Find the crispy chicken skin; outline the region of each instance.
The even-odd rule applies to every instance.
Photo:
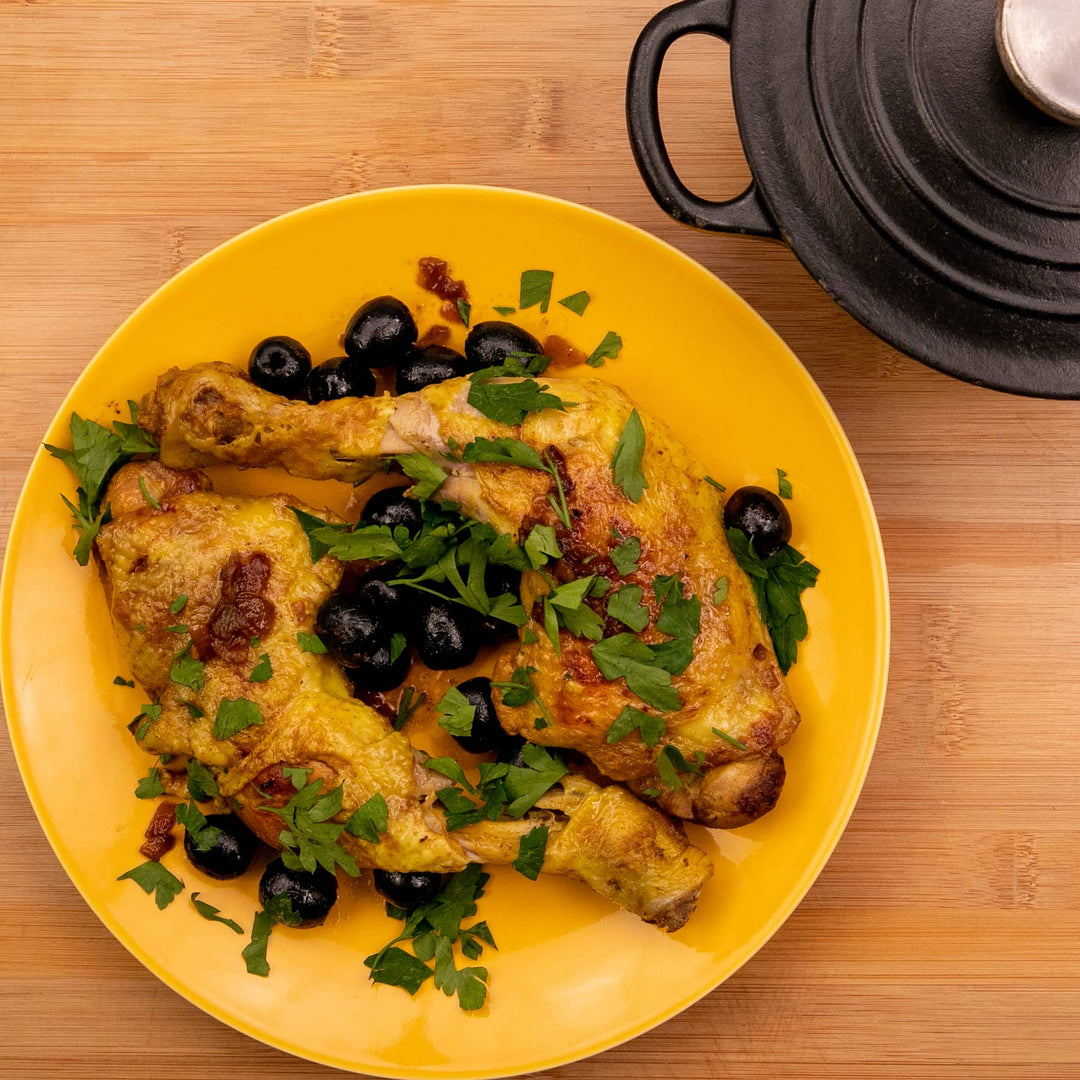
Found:
[[[283,805],[294,791],[282,768],[305,767],[328,788],[343,786],[341,821],[378,792],[387,800],[389,828],[375,845],[343,833],[340,840],[362,866],[437,872],[457,871],[471,861],[510,862],[517,856],[517,838],[541,821],[550,827],[544,871],[576,878],[644,919],[672,931],[683,925],[712,869],[711,860],[662,815],[627,792],[570,776],[545,795],[542,805],[521,820],[486,822],[450,833],[433,793],[448,781],[423,766],[423,756],[380,714],[351,697],[343,672],[328,656],[302,651],[296,633],[312,633],[318,608],[339,584],[343,567],[328,555],[312,565],[308,542],[285,496],[231,497],[214,494],[202,473],[170,470],[157,462],[137,462],[119,469],[107,492],[114,519],[102,528],[96,544],[109,608],[134,675],[162,706],[160,717],[147,724],[143,716],[131,725],[145,750],[176,755],[171,767],[191,755],[214,769],[221,793],[261,838],[278,847],[281,819],[261,807]],[[262,721],[225,739],[214,738],[214,722],[221,700],[244,697],[258,704]],[[187,686],[174,665],[190,639],[192,655],[205,663],[203,682]],[[252,683],[248,677],[264,652],[274,673],[268,681]],[[160,508],[153,508],[140,491],[139,478]],[[181,610],[173,610],[180,595],[188,597]]]
[[[701,599],[701,627],[690,666],[672,681],[682,698],[682,710],[667,716],[666,740],[692,762],[700,754],[703,776],[685,776],[682,790],[658,796],[667,812],[714,827],[740,826],[773,808],[785,775],[778,752],[799,722],[746,577],[732,556],[721,522],[722,501],[684,446],[660,422],[642,414],[646,441],[642,468],[650,487],[634,504],[613,481],[611,459],[633,405],[623,392],[600,379],[543,379],[553,393],[575,406],[530,413],[519,428],[488,420],[467,402],[469,382],[454,379],[402,397],[348,398],[312,406],[263,391],[227,364],[205,364],[166,373],[140,406],[140,419],[159,439],[163,463],[182,469],[221,461],[243,466],[280,465],[299,476],[360,481],[382,467],[386,455],[420,451],[451,473],[438,496],[459,503],[465,513],[521,540],[535,523],[554,526],[564,557],[554,566],[563,580],[593,573],[619,578],[609,556],[621,536],[641,538],[639,568],[625,580],[641,586],[651,619],[640,637],[646,643],[667,640],[655,627],[658,609],[652,585],[658,575],[678,575],[689,594]],[[506,650],[495,678],[506,679],[518,665],[535,667],[534,683],[555,723],[537,732],[532,709],[498,706],[501,724],[535,742],[572,748],[586,754],[604,775],[627,783],[640,793],[659,789],[656,759],[661,747],[646,747],[636,732],[610,745],[605,736],[624,706],[643,705],[621,680],[605,681],[590,654],[591,642],[561,633],[561,659],[537,623],[532,624],[534,642]],[[461,463],[448,456],[450,446],[501,436],[514,436],[557,462],[573,527],[565,529],[548,503],[554,480],[546,473],[507,465]],[[728,580],[727,600],[715,605],[711,598],[719,578]],[[609,618],[606,634],[626,629]],[[714,728],[743,744],[745,751],[716,733]]]

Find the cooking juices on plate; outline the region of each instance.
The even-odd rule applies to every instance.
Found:
[[[252,974],[268,975],[267,946],[273,925],[318,926],[336,901],[338,880],[371,868],[397,929],[365,962],[373,980],[416,992],[428,978],[467,1009],[480,1008],[487,994],[488,969],[468,964],[496,943],[490,927],[473,920],[488,877],[481,864],[507,864],[534,881],[541,872],[573,877],[639,917],[672,932],[686,923],[713,867],[687,838],[682,821],[729,829],[753,820],[776,804],[785,773],[779,752],[799,722],[783,678],[808,631],[799,596],[818,573],[790,544],[791,524],[783,499],[761,487],[742,488],[728,498],[662,423],[639,411],[618,387],[570,367],[548,379],[553,353],[600,367],[623,343],[611,330],[589,356],[500,318],[473,323],[467,289],[441,260],[425,259],[420,280],[443,298],[442,316],[469,327],[463,353],[445,346],[446,334],[420,333],[411,310],[396,297],[378,296],[360,307],[343,333],[343,355],[313,366],[308,349],[290,337],[268,337],[253,349],[247,373],[218,362],[171,370],[115,430],[72,416],[73,450],[52,449],[79,477],[76,558],[99,560],[111,616],[134,676],[152,699],[129,726],[141,747],[159,758],[135,793],[159,804],[141,864],[125,874],[165,907],[185,886],[161,861],[179,822],[189,862],[214,879],[247,873],[260,841],[281,852],[265,869],[245,961]],[[215,463],[284,468],[295,476],[358,483],[393,469],[410,483],[371,492],[354,523],[287,496],[219,495],[201,469]],[[553,274],[525,271],[519,307],[548,309]],[[413,744],[433,720],[462,752],[434,757]],[[243,934],[241,925],[191,893],[197,913]],[[591,299],[581,291],[557,301],[581,316]],[[793,495],[786,473],[778,469],[779,496]]]

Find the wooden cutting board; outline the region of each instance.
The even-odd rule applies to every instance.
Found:
[[[889,350],[833,304],[782,245],[695,234],[670,222],[651,201],[633,165],[623,122],[623,80],[632,43],[659,0],[176,0],[0,0],[0,373],[4,418],[0,439],[0,523],[5,534],[25,470],[47,423],[74,378],[113,328],[151,291],[197,256],[245,227],[307,202],[372,187],[433,181],[481,182],[527,188],[583,202],[642,226],[688,251],[741,293],[789,342],[825,391],[856,448],[879,514],[891,573],[895,641],[889,699],[876,758],[851,825],[818,883],[778,935],[732,979],[686,1013],[624,1047],[557,1071],[561,1078],[645,1077],[696,1078],[1048,1078],[1080,1076],[1080,667],[1080,405],[1011,398],[948,380]],[[0,739],[0,1073],[17,1078],[322,1077],[331,1072],[264,1047],[210,1019],[156,981],[113,940],[75,893],[45,841],[16,775],[9,746]],[[684,178],[703,195],[735,194],[748,178],[734,123],[723,45],[701,38],[674,48],[660,86],[669,144]]]

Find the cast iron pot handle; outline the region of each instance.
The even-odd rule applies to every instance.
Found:
[[[740,195],[730,200],[717,202],[698,197],[681,182],[672,165],[664,143],[659,118],[657,89],[660,72],[667,50],[679,37],[695,33],[703,33],[730,41],[732,0],[684,0],[659,12],[645,27],[637,40],[629,65],[626,106],[631,145],[638,168],[654,198],[667,213],[678,221],[706,230],[746,234],[780,239],[778,231],[760,199],[754,182]]]

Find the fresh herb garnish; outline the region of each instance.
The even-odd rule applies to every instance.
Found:
[[[509,437],[500,437],[492,440],[482,437],[478,437],[463,447],[462,460],[469,463],[478,462],[513,465],[542,471],[545,467],[539,452],[520,440]]]
[[[538,878],[544,862],[549,833],[549,826],[536,826],[520,837],[518,854],[511,864],[515,870],[527,878],[534,881]]]
[[[611,463],[614,481],[632,502],[636,503],[640,501],[645,489],[649,486],[641,467],[645,446],[645,432],[639,415],[635,408],[628,418],[616,446]]]
[[[187,788],[191,798],[198,802],[205,802],[220,795],[220,791],[212,773],[196,757],[190,757],[187,764]]]
[[[467,402],[488,418],[510,426],[519,426],[529,413],[550,409],[564,411],[569,407],[574,407],[578,403],[565,401],[554,394],[546,392],[549,388],[532,378],[523,378],[515,382],[493,382],[494,372],[491,368],[478,371],[469,376],[470,385]]]
[[[233,920],[220,915],[220,909],[198,898],[200,893],[196,891],[191,894],[191,901],[197,912],[206,920],[221,923],[238,934],[243,935],[243,928]]]
[[[497,947],[485,922],[466,927],[461,926],[464,919],[477,914],[476,902],[482,895],[488,877],[479,864],[472,864],[453,876],[438,896],[408,912],[387,904],[387,914],[404,922],[403,930],[380,950],[363,960],[373,982],[402,987],[412,996],[429,977],[433,977],[435,986],[449,996],[457,995],[462,1010],[474,1010],[482,1007],[486,997],[488,973],[484,967],[456,968],[453,956],[453,945],[458,942],[462,952],[470,960],[478,959],[485,944]],[[406,952],[398,943],[411,941],[415,955]],[[434,968],[428,965],[434,959]]]
[[[622,576],[627,576],[637,571],[641,553],[640,539],[636,536],[631,536],[620,543],[611,551],[610,558],[618,573]]]
[[[125,679],[121,676],[114,677],[113,684],[119,686],[124,686],[130,688],[135,688],[135,684],[134,680]]]
[[[388,828],[388,807],[383,795],[377,792],[355,810],[344,823],[345,831],[362,840],[377,845]]]
[[[89,559],[91,548],[101,526],[111,518],[109,505],[101,506],[101,500],[108,480],[118,468],[137,454],[157,452],[158,448],[151,436],[136,424],[114,423],[113,431],[91,420],[85,420],[73,412],[70,421],[72,449],[68,450],[45,444],[46,451],[67,465],[77,480],[77,506],[61,495],[62,500],[73,514],[79,535],[74,554],[79,564],[85,566]],[[136,420],[136,410],[132,407],[132,419]]]
[[[493,309],[499,314],[505,317],[515,313],[516,309],[517,308],[505,306],[494,306]]]
[[[135,732],[135,737],[137,741],[141,742],[145,737],[153,723],[160,718],[162,711],[162,705],[158,703],[148,704],[143,704],[138,715],[134,720],[138,720],[140,716],[145,716],[146,720],[139,725]]]
[[[460,318],[465,327],[468,328],[470,324],[471,306],[467,301],[459,298],[456,302],[456,307]]]
[[[593,598],[602,598],[607,594],[611,587],[612,583],[610,579],[604,576],[598,574],[590,587],[588,595]]]
[[[552,526],[536,525],[531,529],[523,547],[532,568],[538,570],[545,565],[549,559],[558,559],[563,555],[558,543]]]
[[[171,626],[165,627],[166,632],[177,634],[186,634],[190,628],[185,624],[177,624]]]
[[[312,563],[316,562],[329,550],[330,541],[317,538],[315,533],[320,532],[331,535],[336,532],[346,532],[350,527],[343,523],[329,523],[294,506],[288,507],[296,517],[308,538]]]
[[[404,689],[400,698],[393,726],[396,731],[400,731],[411,717],[416,710],[427,698],[426,692],[421,692],[414,702],[413,698],[416,693],[416,687],[410,685]]]
[[[448,474],[437,464],[422,453],[414,452],[409,454],[400,454],[393,457],[408,477],[417,482],[406,493],[414,498],[422,501],[430,498],[448,478]]]
[[[395,663],[408,646],[407,640],[404,635],[399,632],[394,632],[391,636],[389,651],[391,664]]]
[[[221,834],[221,829],[215,826],[209,826],[207,818],[195,804],[191,803],[178,805],[176,809],[176,821],[184,827],[197,851],[202,852],[207,852],[216,844]]]
[[[783,498],[789,500],[793,499],[793,492],[791,483],[787,478],[787,474],[783,469],[777,468],[778,484],[778,494]]]
[[[603,631],[603,620],[585,603],[594,579],[592,575],[561,584],[543,597],[544,629],[557,654],[561,655],[558,633],[561,626],[576,636],[599,642]]]
[[[212,731],[214,738],[221,740],[227,739],[253,725],[262,725],[264,721],[258,706],[255,702],[243,697],[232,699],[222,698],[218,706]]]
[[[749,575],[762,620],[769,631],[781,671],[786,674],[797,659],[798,643],[807,637],[808,626],[801,600],[801,592],[816,585],[819,569],[804,559],[801,553],[789,545],[765,559],[761,559],[753,549],[750,539],[741,529],[727,529],[728,540],[737,563]]]
[[[167,907],[184,888],[184,883],[159,862],[149,860],[120,875],[116,880],[121,881],[127,879],[133,880],[146,894],[154,893],[156,905],[160,909]]]
[[[169,606],[169,612],[174,615],[179,614],[187,604],[188,600],[188,596],[185,594],[180,594]]]
[[[520,751],[524,766],[510,765],[503,781],[508,802],[506,813],[511,817],[522,817],[547,791],[561,780],[569,771],[561,758],[551,753],[543,747],[527,742]]]
[[[631,706],[627,706],[622,709],[609,729],[606,736],[607,743],[612,744],[619,741],[635,730],[639,730],[642,742],[649,747],[654,747],[666,731],[666,724],[662,718],[646,713]]]
[[[438,725],[452,735],[462,737],[471,735],[476,711],[476,706],[470,702],[457,687],[451,687],[435,706]]]
[[[704,476],[705,481],[720,492],[726,491],[726,487],[710,476],[706,475]]]
[[[722,576],[715,582],[712,597],[714,604],[718,605],[724,602],[727,598],[729,587],[729,581],[727,576]]]
[[[677,690],[671,686],[671,673],[660,665],[653,649],[630,633],[620,633],[604,639],[591,647],[591,654],[604,678],[610,680],[625,678],[627,687],[647,704],[665,712],[677,711],[683,704]]]
[[[737,739],[716,727],[712,727],[712,732],[722,739],[743,752],[749,752],[749,747]]]
[[[136,797],[142,799],[155,798],[166,793],[161,781],[160,770],[155,766],[151,767],[147,776],[139,779],[135,792]]]
[[[591,300],[590,294],[586,291],[580,291],[563,298],[558,301],[559,304],[567,308],[577,315],[582,317]]]
[[[541,313],[546,313],[548,309],[554,272],[549,270],[527,270],[521,273],[520,286],[519,309],[524,310],[539,303]]]
[[[616,619],[635,632],[640,632],[647,624],[649,616],[648,608],[641,604],[643,589],[637,585],[626,585],[609,594],[606,607],[608,616]]]
[[[296,638],[300,648],[302,651],[318,655],[325,654],[329,651],[317,634],[298,631]]]
[[[333,874],[338,864],[351,876],[358,876],[359,869],[354,859],[337,841],[346,825],[333,823],[328,820],[341,811],[344,787],[340,786],[322,794],[323,779],[306,780],[310,770],[286,768],[282,771],[290,779],[296,792],[284,807],[278,808],[267,805],[260,807],[280,816],[286,827],[279,833],[278,839],[285,849],[282,854],[283,861],[288,869],[314,872],[317,866],[321,867]]]
[[[138,481],[138,485],[145,500],[153,509],[160,510],[161,506],[154,497],[150,494],[145,485],[144,479],[141,475]]]
[[[189,641],[185,648],[175,655],[171,664],[169,674],[171,683],[185,687],[196,693],[200,692],[205,684],[205,663],[193,658],[192,653],[193,643]]]
[[[656,758],[656,764],[661,780],[670,791],[677,791],[681,789],[682,783],[679,773],[701,775],[703,755],[698,754],[696,762],[688,762],[676,746],[667,743]]]
[[[190,716],[193,720],[202,718],[205,714],[203,710],[195,703],[185,701],[184,704]]]
[[[274,926],[279,923],[295,927],[302,921],[301,917],[293,908],[290,898],[284,894],[271,898],[264,909],[255,914],[250,942],[242,951],[248,973],[266,977],[270,970],[266,957],[268,941]]]
[[[259,683],[268,681],[273,676],[273,671],[270,659],[268,653],[263,652],[260,656],[258,662],[251,672],[248,679],[249,683]]]
[[[600,343],[589,356],[585,362],[592,367],[602,367],[606,359],[613,359],[618,356],[623,344],[621,337],[613,331],[608,331]]]

